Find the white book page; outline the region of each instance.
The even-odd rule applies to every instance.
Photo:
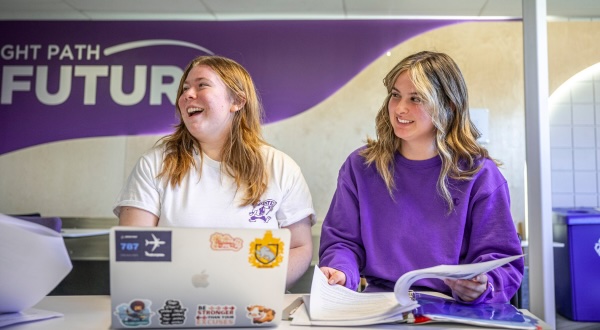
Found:
[[[406,306],[399,306],[392,293],[359,293],[340,285],[329,285],[327,279],[318,266],[315,266],[311,290],[309,309],[310,319],[314,321],[323,320],[334,320],[343,321],[367,319],[384,319],[391,315],[396,315],[402,311],[406,311],[414,309],[417,305],[414,301],[410,301]]]
[[[32,307],[44,298],[72,269],[72,264],[62,236],[54,230],[38,224],[0,214],[0,313],[8,313],[22,311]]]
[[[41,320],[64,316],[61,313],[43,310],[31,308],[22,312],[8,313],[0,313],[0,328],[10,325]]]
[[[442,279],[446,278],[457,279],[467,279],[472,278],[480,274],[485,273],[507,263],[522,257],[524,255],[518,255],[500,259],[471,264],[451,265],[440,265],[428,268],[414,270],[406,273],[399,278],[395,285],[394,291],[397,301],[402,305],[412,302],[408,293],[411,286],[415,281],[424,278],[435,278]]]
[[[403,317],[403,311],[400,309],[406,309],[399,305],[394,308],[397,312],[370,318],[366,318],[357,320],[312,320],[308,315],[307,311],[309,304],[310,296],[305,296],[305,303],[293,314],[293,318],[290,324],[292,325],[315,326],[325,326],[348,327],[352,327],[365,326],[377,324],[398,323],[404,323],[406,322]],[[413,309],[416,307],[410,307]]]

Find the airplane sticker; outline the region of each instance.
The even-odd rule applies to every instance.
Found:
[[[153,238],[153,240],[151,241],[147,239],[145,244],[146,246],[151,245],[152,245],[152,247],[151,252],[145,251],[145,255],[151,257],[164,257],[164,253],[154,253],[155,250],[162,245],[166,243],[166,242],[161,240],[153,234],[151,234]]]
[[[172,239],[172,232],[163,230],[149,231],[125,230],[117,230],[115,233],[115,241],[116,261],[171,261]]]

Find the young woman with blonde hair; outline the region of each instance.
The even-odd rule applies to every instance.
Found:
[[[368,139],[367,144],[351,154],[340,169],[337,188],[322,228],[319,266],[331,284],[340,284],[356,290],[361,276],[367,279],[366,291],[393,291],[395,280],[408,271],[443,264],[459,264],[480,262],[523,253],[511,216],[508,184],[498,169],[498,162],[490,158],[487,150],[475,141],[479,136],[469,117],[467,88],[463,76],[455,62],[447,54],[425,51],[408,56],[395,66],[383,80],[388,93],[376,117],[377,139]],[[493,302],[508,302],[520,286],[524,266],[521,258],[506,265],[468,280],[423,279],[415,282],[415,288],[445,293],[464,303]]]

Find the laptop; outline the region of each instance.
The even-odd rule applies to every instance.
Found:
[[[111,305],[112,328],[193,328],[216,327],[261,327],[278,325],[283,311],[286,277],[288,265],[290,234],[288,229],[222,229],[167,227],[113,227],[109,232]]]

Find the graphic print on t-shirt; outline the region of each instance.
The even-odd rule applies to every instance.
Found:
[[[250,216],[249,221],[254,222],[258,219],[262,220],[266,224],[271,218],[269,214],[273,209],[277,203],[276,201],[269,199],[257,203],[254,207],[253,205],[253,209],[249,214]]]

